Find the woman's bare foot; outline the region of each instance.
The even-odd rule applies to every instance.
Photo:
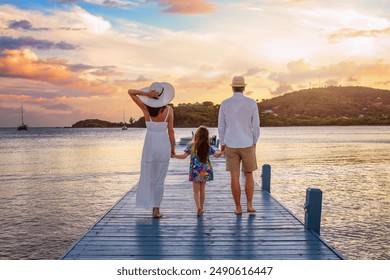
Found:
[[[153,217],[156,218],[160,218],[164,215],[160,214],[159,209],[160,208],[153,208]]]
[[[203,210],[200,208],[198,208],[197,211],[197,215],[198,217],[203,215]]]

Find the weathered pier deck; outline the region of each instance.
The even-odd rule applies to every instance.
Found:
[[[160,219],[153,219],[150,211],[135,208],[135,189],[128,192],[77,241],[59,258],[64,259],[113,259],[117,260],[124,259],[156,260],[161,259],[255,259],[277,260],[314,259],[342,259],[342,256],[329,246],[317,235],[304,228],[303,224],[281,205],[267,192],[262,190],[257,186],[254,199],[255,214],[249,214],[244,212],[242,216],[237,216],[233,213],[234,205],[231,195],[229,174],[225,170],[224,158],[212,158],[215,174],[215,181],[207,183],[206,190],[205,212],[202,217],[197,217],[193,200],[192,185],[187,178],[188,160],[182,160],[172,159],[166,182],[164,197],[161,211],[164,216]],[[243,191],[242,200],[245,201],[245,196]],[[243,210],[247,204],[244,201]]]

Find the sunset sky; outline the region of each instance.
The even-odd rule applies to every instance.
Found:
[[[130,117],[138,118],[142,113],[131,102],[127,94],[127,88],[141,88],[149,85],[154,81],[164,81],[172,83],[177,91],[173,104],[210,101],[218,104],[233,93],[229,85],[233,76],[239,74],[244,75],[248,84],[246,93],[255,99],[271,98],[285,93],[304,88],[333,85],[354,85],[390,89],[390,0],[350,0],[346,1],[324,0],[245,0],[241,1],[223,0],[55,0],[6,1],[0,0],[0,127],[16,127],[20,122],[20,105],[24,103],[26,123],[30,126],[69,126],[79,120],[93,118],[118,122],[122,121],[122,109],[126,111],[126,120]]]

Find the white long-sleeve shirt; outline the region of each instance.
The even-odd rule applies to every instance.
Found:
[[[244,148],[249,147],[256,143],[260,135],[260,120],[258,111],[258,107],[255,101],[251,98],[244,96],[242,92],[235,92],[233,96],[223,101],[220,107],[218,121],[218,130],[220,145],[225,145],[232,148]]]

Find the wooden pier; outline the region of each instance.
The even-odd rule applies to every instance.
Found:
[[[339,253],[328,245],[316,234],[309,230],[293,215],[273,198],[269,192],[262,190],[256,185],[254,200],[255,214],[243,213],[242,217],[234,214],[234,205],[230,190],[230,176],[225,170],[224,158],[212,158],[215,174],[214,181],[207,183],[206,190],[205,212],[203,216],[197,218],[193,198],[192,183],[188,181],[188,160],[182,160],[172,159],[168,173],[161,212],[164,216],[160,219],[152,219],[152,211],[135,208],[135,189],[130,190],[79,239],[59,258],[64,259],[83,259],[94,260],[98,259],[111,260],[131,259],[146,260],[171,259],[185,260],[192,259],[196,260],[213,259],[245,259],[288,260],[302,259],[307,260],[317,259],[326,260],[344,259]],[[244,211],[246,208],[244,190],[242,197]]]

